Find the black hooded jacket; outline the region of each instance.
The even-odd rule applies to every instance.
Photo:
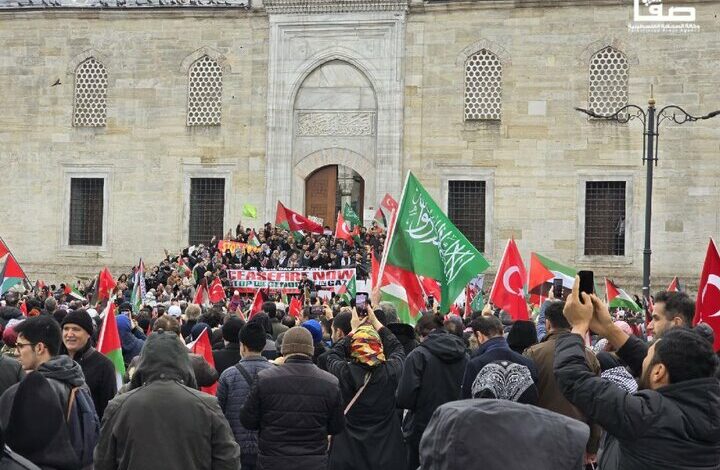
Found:
[[[419,440],[433,413],[439,406],[447,402],[460,399],[462,380],[468,360],[465,346],[462,339],[441,329],[437,329],[431,332],[423,342],[406,357],[403,374],[396,393],[397,407],[409,410],[403,423],[403,432],[406,437],[413,437]]]
[[[131,380],[129,392],[117,396],[109,403],[104,415],[99,442],[95,450],[95,470],[106,470],[179,468],[198,470],[237,470],[240,456],[240,450],[215,397],[195,390],[195,381],[186,348],[174,333],[154,333],[145,343],[137,369]],[[158,445],[158,436],[162,436],[162,442],[176,445]]]
[[[557,339],[554,367],[556,377],[563,394],[589,418],[596,422],[618,440],[620,449],[620,470],[638,470],[651,468],[655,470],[688,469],[720,469],[720,384],[716,378],[695,379],[672,384],[653,390],[644,390],[631,394],[609,381],[596,376],[591,372],[585,362],[583,339],[578,335],[567,333]]]

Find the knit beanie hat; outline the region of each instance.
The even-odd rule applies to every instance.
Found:
[[[308,329],[298,326],[286,331],[283,339],[281,349],[282,355],[286,357],[293,354],[303,354],[312,357],[314,353],[313,339],[311,334]]]
[[[319,321],[312,319],[314,320],[308,320],[301,325],[310,332],[312,336],[313,343],[317,343],[322,341],[323,337],[322,331],[322,327]]]
[[[89,335],[93,334],[94,325],[92,319],[85,309],[77,309],[69,312],[62,320],[61,327],[67,324],[74,324],[79,326],[85,330]]]

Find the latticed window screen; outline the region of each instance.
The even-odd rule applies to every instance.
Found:
[[[102,127],[106,125],[107,72],[102,63],[91,57],[83,62],[76,68],[75,75],[75,91],[73,121],[73,126],[80,127]]]
[[[216,61],[205,55],[192,64],[189,71],[187,126],[213,126],[220,125],[221,121],[222,86],[222,69]]]
[[[485,247],[485,205],[486,183],[482,181],[455,180],[457,181],[449,181],[448,194],[448,217],[479,251],[484,251]]]
[[[626,215],[626,181],[595,181],[586,183],[585,216],[585,255],[602,255],[625,256]]]
[[[191,180],[190,203],[189,232],[189,243],[193,245],[202,243],[207,245],[214,235],[222,239],[224,223],[224,206],[225,178],[193,178]]]
[[[104,178],[71,178],[71,185],[69,231],[69,245],[93,245],[98,246],[102,245],[103,233],[104,189]]]
[[[612,115],[628,103],[628,89],[629,71],[627,59],[623,53],[611,47],[606,47],[595,54],[591,59],[590,68],[589,99],[588,97],[589,109],[599,115]]]
[[[486,49],[482,49],[467,59],[465,66],[465,94],[464,98],[465,108],[465,120],[500,120],[502,107],[502,66],[496,55]]]

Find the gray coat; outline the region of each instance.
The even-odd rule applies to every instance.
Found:
[[[505,400],[485,399],[471,399],[446,403],[436,410],[423,435],[420,446],[421,470],[489,469],[539,470],[579,469],[583,467],[584,452],[589,433],[589,427],[580,421],[534,406]],[[478,440],[477,436],[486,436],[486,440]]]
[[[252,460],[257,458],[257,431],[245,430],[240,421],[240,412],[250,392],[251,387],[236,366],[231,366],[223,372],[218,383],[217,396],[220,406],[230,425],[236,441],[240,445],[243,461],[246,457]],[[240,361],[241,365],[255,381],[260,371],[274,366],[265,358],[261,356],[245,358]]]
[[[133,376],[129,392],[117,396],[108,404],[103,418],[100,439],[95,450],[95,470],[181,468],[185,470],[237,470],[240,465],[240,450],[215,397],[198,391],[184,384],[194,384],[194,379],[186,350],[174,333],[154,333],[145,343],[137,370]]]

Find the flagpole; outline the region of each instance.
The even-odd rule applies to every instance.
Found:
[[[385,244],[377,278],[378,284],[382,284],[382,281],[386,264],[390,246],[395,232],[396,220],[396,216],[400,211],[405,200],[405,194],[407,190],[409,179],[411,172],[408,170],[403,188],[399,204],[397,210],[393,209],[391,213],[391,222],[388,231],[388,236]],[[378,290],[381,286],[377,286]],[[372,287],[375,289],[376,285]]]

